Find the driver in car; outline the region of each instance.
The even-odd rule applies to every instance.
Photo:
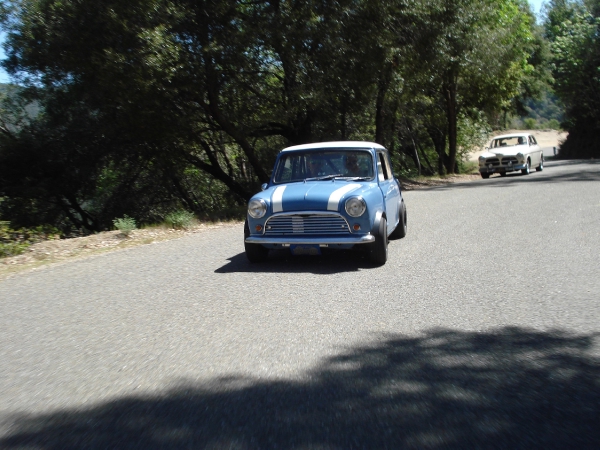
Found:
[[[308,171],[307,175],[311,177],[317,177],[325,175],[323,168],[323,161],[319,158],[310,158],[307,165],[308,167]]]
[[[358,161],[357,155],[353,154],[349,154],[346,159],[345,166],[347,175],[354,176],[361,176],[361,170],[359,166]]]

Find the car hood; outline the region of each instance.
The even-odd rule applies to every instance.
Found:
[[[500,157],[505,156],[515,156],[519,153],[527,153],[529,146],[527,145],[516,145],[518,146],[505,147],[492,150],[488,149],[482,156],[487,157],[492,157],[496,156]]]
[[[269,202],[271,206],[271,212],[276,213],[290,211],[340,211],[340,206],[349,196],[364,195],[365,191],[376,188],[378,184],[371,182],[357,182],[341,180],[336,180],[332,181],[313,181],[273,186],[260,193],[260,197]]]

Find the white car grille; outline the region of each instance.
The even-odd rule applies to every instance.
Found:
[[[518,164],[518,161],[516,157],[512,156],[508,157],[503,157],[502,160],[502,165],[514,165]]]

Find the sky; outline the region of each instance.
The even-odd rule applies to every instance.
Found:
[[[542,4],[545,0],[527,0],[531,6],[534,13],[539,14]],[[1,44],[4,42],[5,34],[6,33],[0,32],[0,60],[3,60],[5,58],[5,54]],[[5,71],[0,67],[0,83],[9,83],[9,78]]]

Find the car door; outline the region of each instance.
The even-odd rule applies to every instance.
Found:
[[[387,234],[389,235],[396,225],[398,220],[398,213],[400,193],[398,186],[392,174],[388,156],[386,152],[382,151],[377,151],[377,160],[378,182],[383,195],[386,209],[387,223]]]
[[[529,150],[531,161],[531,167],[534,168],[538,166],[541,160],[541,156],[542,152],[534,136],[531,135],[528,137],[529,141]]]

